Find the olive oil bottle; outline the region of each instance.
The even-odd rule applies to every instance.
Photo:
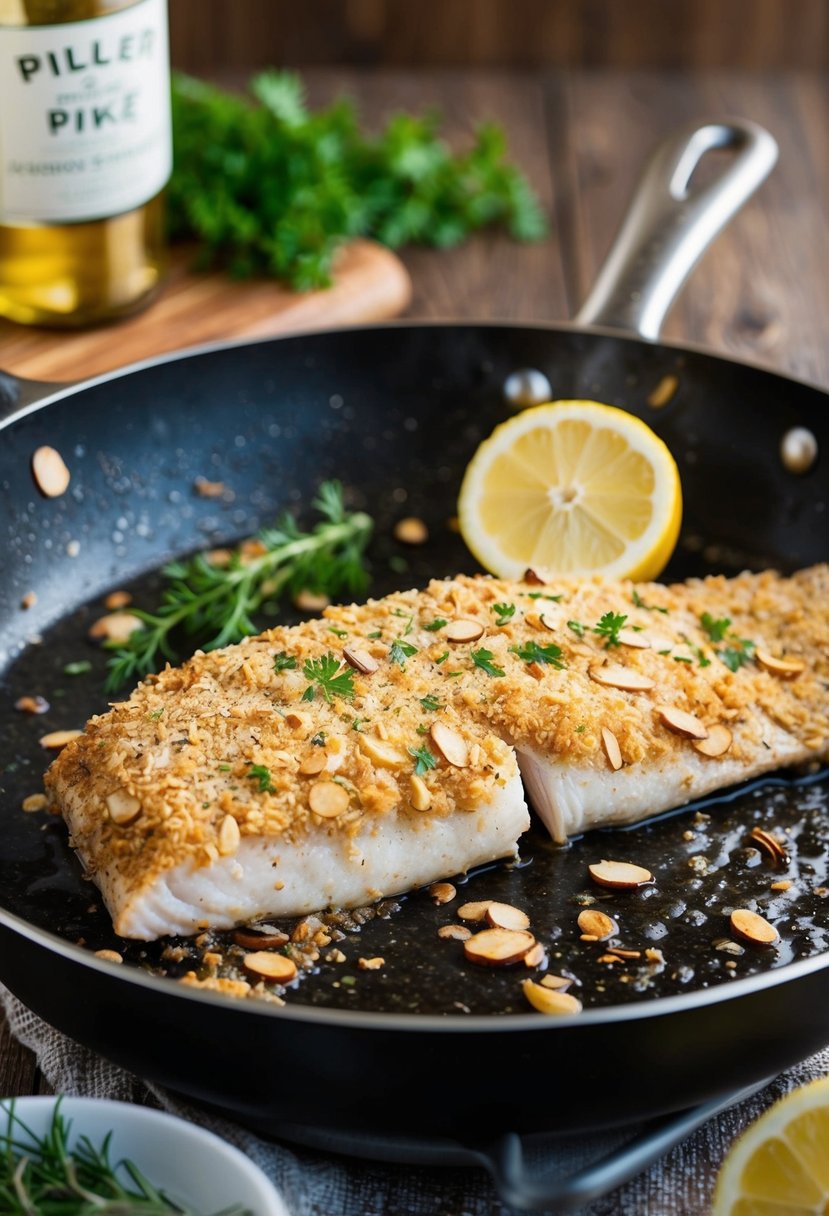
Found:
[[[0,0],[0,314],[19,322],[63,327],[90,324],[124,315],[147,303],[159,281],[164,261],[163,190],[171,170],[172,157],[166,0]]]

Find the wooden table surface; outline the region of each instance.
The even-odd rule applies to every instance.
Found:
[[[506,126],[512,154],[528,173],[551,216],[551,236],[541,245],[518,246],[504,237],[481,237],[453,251],[413,250],[403,255],[415,285],[410,317],[452,319],[489,317],[514,320],[555,320],[568,318],[580,304],[610,242],[639,171],[653,144],[683,122],[730,116],[749,117],[768,127],[780,143],[781,157],[774,174],[704,258],[668,321],[664,337],[702,343],[723,354],[748,358],[829,387],[829,142],[829,78],[816,75],[663,74],[559,73],[554,74],[385,72],[373,74],[325,69],[308,73],[312,101],[321,102],[344,90],[357,97],[367,121],[374,122],[396,110],[438,106],[446,117],[448,138],[461,141],[478,121],[493,118]],[[0,1018],[0,1096],[43,1091],[33,1056],[13,1042]]]

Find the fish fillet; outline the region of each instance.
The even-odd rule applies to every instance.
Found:
[[[52,802],[67,820],[73,845],[102,893],[119,935],[143,939],[241,923],[263,915],[296,915],[330,906],[353,907],[513,854],[529,822],[520,777],[535,809],[558,842],[594,826],[632,822],[778,767],[824,756],[829,746],[829,568],[822,565],[785,580],[771,573],[701,580],[673,586],[567,580],[516,582],[463,576],[360,605],[329,608],[322,619],[272,630],[150,677],[126,700],[94,719],[54,762],[45,779]],[[327,656],[352,677],[327,695],[305,666]],[[732,671],[734,651],[746,659]]]

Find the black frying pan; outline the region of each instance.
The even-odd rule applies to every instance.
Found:
[[[265,1129],[311,1139],[320,1131],[450,1135],[483,1142],[498,1132],[598,1127],[683,1108],[777,1072],[828,1040],[829,959],[822,888],[829,814],[821,775],[801,774],[733,793],[714,805],[612,836],[595,833],[559,851],[534,830],[522,846],[522,866],[499,866],[468,878],[468,898],[497,897],[527,908],[558,969],[576,973],[587,1008],[580,1017],[553,1021],[525,1010],[515,972],[475,971],[434,931],[453,915],[417,891],[346,938],[346,970],[326,964],[288,993],[285,1009],[197,993],[150,972],[162,964],[159,947],[132,944],[121,967],[96,959],[89,948],[119,945],[69,851],[62,825],[18,810],[23,797],[37,789],[44,761],[37,737],[102,709],[102,658],[87,649],[86,630],[108,588],[134,583],[138,602],[152,603],[153,572],[169,557],[250,534],[286,507],[306,508],[320,480],[334,475],[376,520],[373,593],[474,567],[459,538],[448,527],[462,470],[480,440],[510,412],[501,387],[516,369],[536,369],[548,378],[554,397],[596,397],[644,416],[667,441],[680,465],[686,503],[682,541],[666,577],[771,565],[788,571],[829,557],[825,518],[829,478],[822,458],[802,476],[786,470],[779,457],[780,438],[793,427],[808,427],[823,453],[829,445],[829,401],[825,392],[751,366],[652,341],[672,296],[706,243],[772,167],[774,142],[751,124],[734,123],[686,133],[659,151],[591,300],[573,325],[398,325],[225,346],[149,363],[60,391],[7,378],[0,450],[0,532],[5,558],[0,593],[3,753],[0,847],[0,977],[23,1001],[57,1027],[122,1065]],[[574,925],[589,862],[609,853],[650,865],[659,880],[649,891],[602,903],[622,919],[625,946],[661,946],[669,965],[654,975],[631,964],[625,984],[580,943]],[[730,955],[717,947],[727,935],[726,908],[757,896],[782,929],[779,952]],[[754,823],[788,833],[801,900],[771,896],[769,865],[745,838]],[[30,454],[44,442],[59,448],[73,471],[71,491],[57,501],[40,499],[30,478]],[[426,519],[435,539],[423,551],[405,551],[390,538],[391,523],[403,513]],[[701,192],[686,187],[701,152],[717,145],[732,149],[730,167]],[[223,480],[236,494],[231,502],[201,499],[191,491],[197,476]],[[26,718],[10,708],[22,693],[46,695],[53,707],[44,718]],[[657,411],[646,400],[666,375],[678,378],[672,399]],[[89,656],[97,670],[80,680],[61,675],[66,662]],[[357,954],[386,956],[383,972],[356,973]],[[38,602],[24,613],[20,599],[32,590]],[[357,983],[334,986],[349,971]]]

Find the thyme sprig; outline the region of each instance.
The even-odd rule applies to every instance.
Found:
[[[154,612],[131,607],[130,611],[146,626],[134,632],[126,643],[114,645],[106,687],[108,692],[157,668],[161,659],[178,659],[172,640],[175,630],[189,635],[205,651],[225,646],[257,632],[252,616],[265,603],[276,603],[281,595],[307,589],[333,597],[344,591],[359,593],[367,583],[363,555],[373,524],[367,514],[346,512],[340,482],[323,482],[313,504],[322,518],[310,531],[302,532],[293,516],[285,514],[275,526],[258,534],[265,551],[251,559],[236,551],[226,566],[213,565],[202,552],[183,562],[170,563],[163,572],[168,581],[160,605]]]

